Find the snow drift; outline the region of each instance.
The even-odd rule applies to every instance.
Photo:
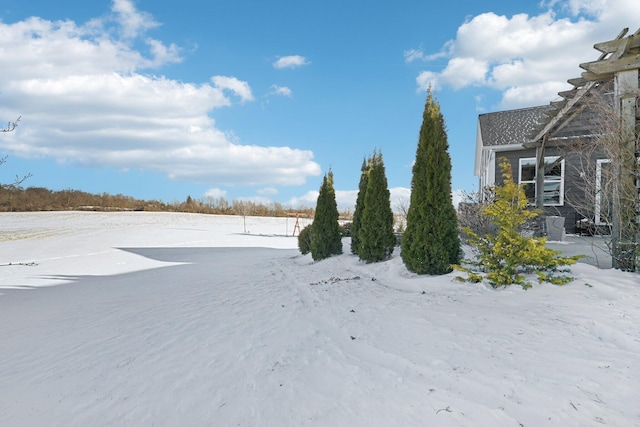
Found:
[[[454,274],[436,277],[416,276],[406,271],[397,251],[390,261],[367,265],[348,253],[316,263],[297,252],[292,219],[248,218],[245,234],[241,217],[139,212],[121,213],[0,213],[0,426],[72,425],[410,426],[574,426],[597,425],[628,426],[640,424],[640,279],[637,275],[580,264],[571,267],[576,280],[562,287],[544,284],[525,291],[518,287],[493,290],[484,285],[455,282]]]

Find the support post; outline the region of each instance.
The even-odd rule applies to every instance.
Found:
[[[544,190],[545,168],[545,147],[548,136],[549,135],[545,134],[540,144],[536,148],[536,193],[535,200],[536,208],[543,213],[538,216],[538,234],[543,235],[545,221],[544,208]]]
[[[613,267],[625,270],[636,270],[636,253],[638,241],[637,231],[638,227],[637,220],[638,213],[637,209],[638,199],[635,176],[638,167],[636,155],[636,102],[638,95],[638,69],[615,72],[614,80],[615,106],[618,111],[620,120],[620,138],[621,160],[614,165],[618,185],[613,198],[612,233],[613,252]]]

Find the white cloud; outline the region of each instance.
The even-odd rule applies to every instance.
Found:
[[[209,197],[214,199],[225,198],[227,194],[227,191],[217,188],[211,188],[205,192],[205,197]]]
[[[292,95],[292,90],[289,88],[285,86],[279,86],[275,84],[271,86],[271,91],[266,95],[270,96],[275,95],[280,96],[291,97]]]
[[[439,71],[428,69],[421,72],[416,79],[418,90],[424,90],[429,83],[435,87],[449,86],[455,89],[470,87],[484,87],[502,92],[503,96],[500,106],[511,108],[545,104],[557,98],[557,92],[570,89],[567,79],[578,77],[583,70],[579,68],[579,63],[595,60],[600,53],[593,49],[593,44],[612,39],[626,26],[634,32],[639,24],[632,18],[640,15],[640,3],[626,0],[554,0],[541,3],[541,13],[537,15],[518,14],[508,17],[490,12],[471,17],[458,28],[456,38],[447,42],[439,53],[446,52],[449,58],[445,67]],[[420,51],[405,51],[405,58],[425,59],[430,57]]]
[[[569,4],[572,14],[578,14],[582,12],[595,16],[601,15],[605,10],[607,6],[608,0],[570,0]]]
[[[354,211],[358,190],[335,190],[336,199],[336,203],[339,211],[344,211],[348,210],[352,213]],[[317,200],[319,193],[318,191],[309,191],[302,196],[291,198],[286,204],[287,206],[291,206],[295,208],[302,207],[306,207],[315,208],[316,206]]]
[[[336,201],[339,211],[346,211],[354,213],[358,190],[336,190]],[[410,199],[410,189],[402,187],[389,188],[390,194],[390,199],[391,207],[394,212],[399,212],[402,205],[408,208]],[[291,198],[285,205],[295,207],[306,207],[315,208],[319,191],[309,191],[302,196]]]
[[[428,55],[425,54],[422,47],[416,49],[412,49],[404,51],[403,55],[406,63],[410,63],[414,61],[429,61],[445,57],[447,56],[447,52],[443,50],[443,51],[434,54]]]
[[[255,192],[259,195],[262,196],[271,196],[276,195],[278,194],[278,190],[275,188],[271,187],[267,187],[265,188],[259,189]]]
[[[172,63],[181,62],[180,49],[174,44],[166,46],[161,42],[155,39],[147,38],[144,42],[148,45],[153,58],[152,63],[148,65],[151,67],[158,67],[167,63]]]
[[[417,60],[423,60],[425,59],[425,55],[421,47],[418,49],[411,49],[406,51],[405,50],[403,55],[406,63],[410,63]]]
[[[460,203],[464,200],[465,196],[465,191],[463,190],[453,190],[452,193],[452,202],[455,208],[457,209]]]
[[[222,76],[212,76],[212,81],[216,87],[222,90],[230,90],[235,94],[240,97],[242,102],[250,101],[254,99],[249,85],[247,82],[241,81],[234,77]]]
[[[389,188],[390,193],[390,197],[391,207],[394,212],[399,212],[403,210],[403,208],[408,208],[409,206],[411,191],[409,188],[401,187]]]
[[[137,10],[131,0],[113,0],[112,11],[118,15],[118,20],[122,27],[122,35],[126,38],[134,38],[145,32],[147,30],[159,26],[159,23],[156,22],[150,14],[143,12]]]
[[[410,204],[411,192],[410,188],[402,187],[389,188],[390,194],[390,202],[392,211],[396,213],[400,213],[404,210],[408,209]],[[358,190],[336,190],[336,203],[340,212],[348,211],[354,213]],[[292,198],[284,204],[295,208],[299,208],[303,207],[310,208],[315,208],[319,191],[309,191],[302,196]],[[452,203],[457,210],[458,205],[464,198],[464,190],[454,190],[452,193]]]
[[[273,63],[274,68],[278,69],[291,68],[295,68],[306,65],[311,64],[304,56],[296,55],[292,55],[288,56],[281,57]]]
[[[529,85],[521,85],[510,87],[503,91],[503,95],[499,107],[502,110],[517,108],[523,105],[539,105],[546,104],[559,98],[557,93],[567,89],[567,83],[557,82],[552,81]],[[543,99],[546,101],[541,101]]]
[[[13,155],[24,157],[47,157],[89,167],[109,167],[123,169],[142,169],[158,172],[174,179],[214,182],[218,185],[302,185],[308,176],[320,175],[320,167],[313,159],[313,152],[287,147],[242,145],[232,132],[218,129],[210,115],[213,110],[234,105],[228,94],[237,96],[242,103],[254,99],[248,83],[231,76],[214,76],[211,83],[189,83],[141,72],[180,60],[178,48],[144,36],[145,32],[158,25],[149,14],[138,12],[130,1],[118,0],[113,3],[113,14],[81,24],[70,21],[49,21],[35,17],[13,23],[0,22],[0,87],[2,91],[0,118],[22,116],[21,126],[13,137],[3,140],[3,149]]]
[[[260,205],[267,206],[274,204],[274,201],[267,197],[261,196],[257,195],[259,196],[246,196],[238,197],[233,199],[233,202],[250,202],[256,205]]]
[[[452,58],[449,62],[446,68],[438,75],[440,83],[450,85],[457,89],[468,86],[475,85],[482,85],[485,81],[488,69],[486,62],[475,58]]]
[[[303,195],[299,197],[294,197],[289,200],[285,203],[286,206],[290,206],[294,208],[300,208],[304,207],[309,208],[315,208],[317,202],[317,198],[319,194],[319,191],[312,190],[307,192]]]
[[[353,213],[355,209],[356,200],[357,198],[358,190],[335,190],[336,197],[336,201],[338,208],[340,212],[347,211]]]
[[[441,87],[438,74],[430,71],[422,71],[416,79],[417,85],[417,91],[422,92],[429,88],[429,87],[434,90],[438,90]]]

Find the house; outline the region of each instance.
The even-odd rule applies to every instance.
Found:
[[[640,149],[637,145],[637,127],[640,117],[638,104],[640,57],[640,30],[628,37],[626,28],[613,40],[597,44],[593,47],[601,52],[599,60],[579,65],[586,70],[579,78],[567,80],[574,88],[557,94],[562,100],[541,106],[478,115],[474,174],[479,178],[479,189],[501,183],[500,158],[506,159],[512,167],[514,180],[523,185],[531,204],[542,210],[544,216],[559,216],[564,218],[566,231],[572,233],[581,231],[586,224],[609,230],[620,241],[637,241],[637,235],[625,233],[625,226],[610,213],[619,208],[611,203],[621,203],[617,197],[602,198],[615,162],[593,142],[608,132],[602,125],[602,105],[615,111],[621,131],[628,134],[624,147],[627,158],[634,159],[640,155]],[[637,178],[634,186],[639,188]]]
[[[501,159],[505,159],[510,163],[514,180],[524,186],[525,193],[532,205],[538,205],[537,161],[538,149],[531,145],[531,134],[535,127],[553,112],[553,108],[549,105],[483,114],[479,115],[476,142],[475,174],[479,179],[479,189],[502,183],[501,171],[499,166]],[[570,233],[578,232],[585,216],[583,210],[574,206],[572,200],[586,200],[585,192],[590,187],[584,183],[583,159],[581,153],[572,153],[573,147],[589,142],[592,136],[588,126],[578,126],[578,122],[585,124],[585,117],[573,117],[574,127],[567,126],[545,145],[544,160],[545,169],[542,190],[542,210],[544,216],[559,216],[565,218],[565,230]],[[592,160],[594,165],[606,157],[596,155]],[[603,221],[598,221],[598,225],[604,225]]]

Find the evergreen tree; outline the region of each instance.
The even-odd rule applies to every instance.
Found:
[[[451,200],[451,161],[448,151],[448,143],[444,120],[438,103],[429,88],[425,107],[413,171],[410,204],[407,215],[407,226],[403,235],[401,255],[404,263],[409,270],[421,274],[444,274],[450,272],[453,264],[458,264],[460,259],[460,243],[457,224],[456,212]]]
[[[308,226],[300,231],[298,238],[298,246],[300,251],[303,256],[307,254],[311,251],[312,231],[312,226]]]
[[[330,170],[324,177],[317,201],[314,220],[312,224],[311,235],[311,250],[312,258],[316,261],[328,258],[329,256],[342,253],[342,246],[340,230],[338,219],[338,212],[333,183],[333,174]]]
[[[359,191],[357,196],[355,209],[352,222],[351,231],[351,252],[356,255],[358,255],[360,242],[359,233],[360,228],[365,205],[365,197],[367,189],[371,159],[364,159],[361,168],[361,176],[359,186]]]
[[[367,262],[377,262],[389,258],[394,249],[396,241],[393,231],[393,214],[390,202],[390,195],[383,161],[381,153],[375,153],[370,162],[364,206],[359,234],[359,249],[358,253],[361,259]]]
[[[525,237],[521,232],[521,228],[530,220],[538,216],[540,212],[530,210],[523,186],[514,182],[510,164],[503,158],[500,164],[504,179],[503,185],[495,187],[495,200],[482,208],[482,214],[490,219],[497,228],[497,234],[486,233],[483,237],[466,227],[465,231],[469,236],[469,242],[477,248],[479,254],[477,264],[484,271],[490,284],[495,287],[514,284],[518,284],[526,288],[532,287],[526,279],[525,273],[535,271],[540,282],[545,281],[560,285],[569,282],[572,278],[563,274],[556,274],[567,272],[559,267],[573,264],[583,256],[564,257],[558,256],[561,252],[546,247],[546,238]],[[468,281],[477,282],[482,280],[482,275],[463,267],[458,268],[469,273]]]

